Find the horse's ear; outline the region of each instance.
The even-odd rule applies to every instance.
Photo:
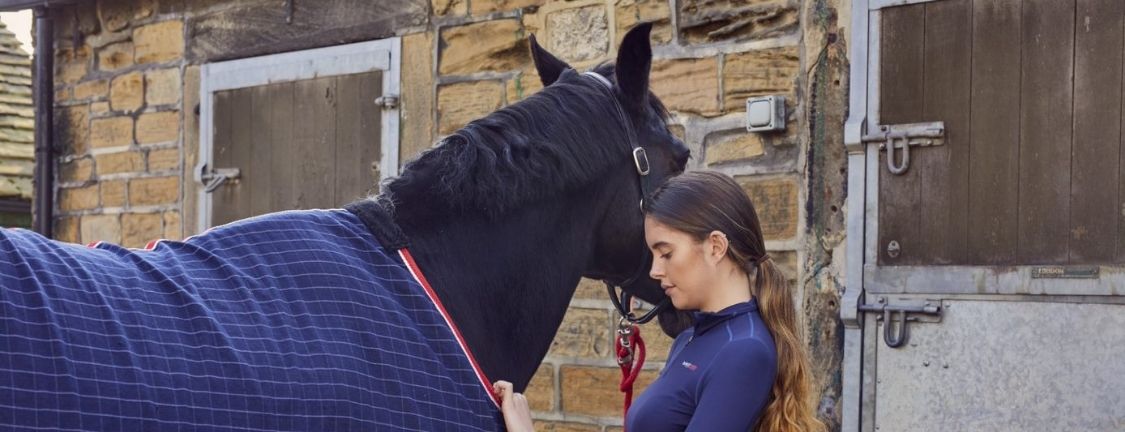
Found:
[[[553,55],[539,45],[534,35],[529,36],[532,58],[541,81],[544,87],[549,86],[556,81],[562,72],[571,67],[567,64]]]
[[[615,69],[615,73],[618,84],[626,100],[641,106],[647,101],[652,53],[650,38],[652,23],[642,23],[631,29],[624,37],[619,49]]]

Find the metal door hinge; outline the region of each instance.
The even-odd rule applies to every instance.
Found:
[[[882,314],[875,317],[884,325],[884,341],[888,347],[897,348],[905,344],[908,337],[908,322],[941,322],[943,307],[941,300],[932,300],[916,301],[904,300],[898,305],[890,305],[886,297],[879,297],[874,304],[859,305],[859,312],[876,312]],[[897,330],[893,329],[897,323]]]
[[[399,103],[399,99],[397,96],[389,95],[386,95],[378,97],[373,101],[378,105],[384,109],[394,109],[398,107]]]
[[[910,146],[922,147],[944,145],[945,126],[943,122],[930,122],[926,123],[899,124],[895,125],[883,125],[878,127],[878,132],[862,136],[863,142],[876,142],[880,143],[879,149],[887,151],[887,168],[892,174],[901,175],[908,170],[910,162]],[[895,152],[896,148],[902,150],[901,162],[896,161]]]
[[[229,181],[237,180],[240,176],[240,170],[237,168],[225,168],[211,169],[205,164],[199,167],[197,171],[197,178],[200,183],[204,184],[204,191],[208,193],[212,193],[220,186]]]

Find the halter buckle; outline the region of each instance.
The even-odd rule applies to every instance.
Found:
[[[623,336],[627,336],[634,332],[636,326],[634,317],[630,316],[628,317],[621,317],[618,323],[617,333]],[[623,341],[622,345],[627,347],[629,345],[628,341]]]
[[[642,176],[648,175],[650,172],[650,164],[645,149],[641,147],[635,147],[633,150],[633,159],[638,173]]]
[[[630,320],[631,317],[623,317],[619,320],[617,332],[618,335],[616,339],[619,346],[617,350],[617,364],[623,365],[632,363],[634,355],[634,348],[631,342],[631,336],[636,330],[636,324]]]

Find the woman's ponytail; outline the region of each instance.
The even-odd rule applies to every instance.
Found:
[[[767,255],[765,259],[755,261],[756,273],[752,291],[758,302],[760,313],[775,341],[778,359],[777,375],[771,393],[771,398],[762,415],[756,430],[762,432],[821,432],[825,426],[814,416],[813,403],[810,399],[811,387],[810,366],[797,327],[796,314],[788,279]]]

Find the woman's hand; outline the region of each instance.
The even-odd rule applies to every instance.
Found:
[[[494,383],[493,388],[494,392],[500,397],[501,405],[501,411],[504,418],[508,432],[534,432],[530,409],[527,400],[523,394],[514,392],[512,383],[502,380]]]

